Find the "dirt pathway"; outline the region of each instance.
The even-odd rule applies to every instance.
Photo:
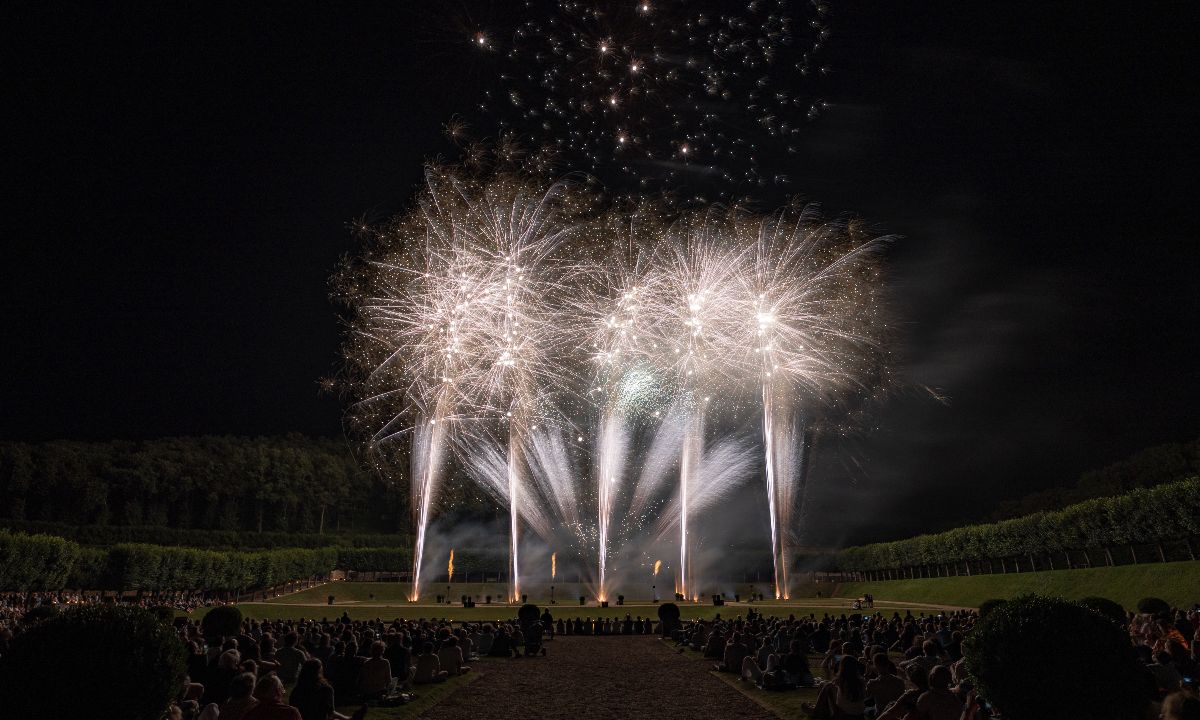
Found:
[[[771,720],[774,715],[707,672],[711,664],[678,655],[655,637],[560,637],[547,644],[548,657],[485,661],[477,665],[484,675],[421,716],[431,720],[460,720],[464,718],[486,718],[490,720],[532,720],[566,718],[574,720],[653,717],[657,720],[695,720],[699,718]]]

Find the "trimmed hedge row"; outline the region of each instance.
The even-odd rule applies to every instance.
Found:
[[[223,591],[268,587],[288,581],[327,573],[337,564],[337,550],[333,548],[305,549],[300,548],[271,550],[256,552],[233,552],[134,544],[123,544],[112,547],[108,554],[103,585],[113,589],[128,590],[168,590],[195,589]]]
[[[923,535],[902,540],[847,548],[833,555],[831,559],[836,570],[866,572],[1037,556],[1053,553],[1094,550],[1102,551],[1109,564],[1113,562],[1109,553],[1111,547],[1186,541],[1191,552],[1190,538],[1200,535],[1200,478],[1191,479],[1134,491],[1124,495],[1089,500],[1052,512],[1043,512],[990,524],[967,526],[936,534]]]
[[[0,590],[37,591],[59,589],[64,587],[80,553],[79,545],[62,538],[46,535],[34,535],[16,534],[0,529]]]
[[[186,529],[160,526],[78,525],[56,522],[0,519],[0,526],[16,532],[56,535],[85,545],[105,547],[122,543],[133,543],[217,549],[254,549],[340,547],[411,547],[410,535],[404,534],[363,534],[259,532]]]
[[[285,582],[327,573],[338,564],[338,548],[298,548],[245,552],[220,551],[139,544],[120,544],[107,549],[82,548],[72,541],[55,536],[14,534],[0,529],[0,591],[41,591],[71,588],[121,590],[207,590],[224,591],[268,587]]]
[[[385,547],[375,548],[332,547],[320,548],[289,548],[247,552],[164,546],[139,543],[119,543],[106,549],[83,547],[67,539],[46,535],[26,535],[0,530],[0,591],[36,591],[72,588],[120,590],[197,590],[234,591],[270,587],[288,581],[322,575],[335,568],[348,570],[404,572],[412,570],[412,553],[406,548]],[[508,559],[503,551],[472,549],[455,550],[456,573],[500,572]]]

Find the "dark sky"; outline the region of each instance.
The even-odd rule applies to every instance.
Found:
[[[833,213],[853,212],[904,238],[892,250],[893,302],[904,329],[900,352],[906,379],[944,392],[946,405],[915,394],[894,399],[878,416],[879,430],[844,447],[827,442],[817,463],[814,540],[873,538],[936,527],[987,513],[996,500],[1065,481],[1150,444],[1193,437],[1198,433],[1196,152],[1195,9],[1181,2],[1173,12],[1099,3],[834,3],[829,111],[812,126],[788,170],[795,189]],[[325,284],[339,257],[354,247],[345,225],[356,217],[380,218],[404,205],[426,157],[448,151],[439,126],[477,101],[487,70],[451,50],[438,4],[379,3],[376,10],[324,4],[225,13],[207,6],[118,9],[42,2],[6,7],[6,199],[0,304],[5,318],[0,438],[138,438],[201,433],[340,433],[338,400],[319,395],[316,381],[336,364],[339,332]]]

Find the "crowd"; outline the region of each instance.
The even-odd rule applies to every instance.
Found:
[[[0,621],[14,622],[24,616],[30,609],[41,606],[63,608],[78,605],[113,602],[115,597],[112,593],[69,591],[20,593],[0,593]],[[197,609],[224,603],[215,599],[211,593],[192,591],[175,591],[147,593],[120,597],[121,604],[145,608],[166,607],[190,613]]]
[[[713,660],[715,671],[730,673],[765,690],[820,688],[814,703],[802,705],[804,713],[811,718],[845,720],[868,717],[877,720],[976,720],[999,716],[998,711],[977,695],[967,676],[962,649],[963,639],[979,618],[973,610],[932,615],[884,614],[769,619],[752,612],[745,618],[690,621],[671,633],[677,647],[690,648]],[[1200,649],[1200,611],[1176,611],[1170,616],[1131,615],[1129,629],[1133,646],[1145,665],[1148,697],[1162,704],[1164,720],[1200,720],[1200,704],[1195,685]]]
[[[470,672],[472,662],[481,657],[517,658],[547,655],[546,641],[556,636],[650,635],[663,633],[663,624],[648,617],[554,619],[548,608],[537,617],[495,622],[453,622],[446,620],[353,620],[346,615],[332,620],[245,620],[235,636],[207,637],[199,620],[178,617],[175,630],[187,650],[187,677],[168,716],[172,720],[345,720],[337,706],[360,705],[359,718],[368,706],[406,703],[419,688]],[[817,688],[815,701],[802,707],[807,717],[834,720],[981,720],[1000,715],[975,693],[966,672],[962,643],[979,618],[977,612],[864,614],[770,617],[751,609],[743,616],[666,623],[666,633],[681,653],[687,647],[712,660],[713,669],[769,691]],[[1200,669],[1200,610],[1128,617],[1130,641],[1144,664],[1148,693],[1161,704],[1163,720],[1200,720],[1195,680]],[[31,602],[28,595],[0,596],[0,656],[6,651],[14,627]],[[37,598],[39,602],[77,603],[98,601],[86,596],[55,594]],[[185,608],[194,598],[182,593],[173,600]],[[166,597],[147,604],[162,605]]]

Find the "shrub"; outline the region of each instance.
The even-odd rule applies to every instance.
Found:
[[[155,619],[151,613],[137,608],[94,605],[73,608],[26,630],[15,638],[9,653],[0,659],[0,704],[6,716],[60,718],[127,718],[131,720],[159,720],[181,686],[185,669],[185,650],[172,630]]]
[[[981,619],[963,644],[967,669],[980,694],[1008,716],[1025,720],[1059,720],[1070,716],[1097,720],[1123,720],[1140,716],[1145,704],[1139,681],[1141,670],[1125,634],[1106,618],[1073,602],[1029,594],[1006,602]]]
[[[34,607],[27,611],[23,617],[23,622],[30,624],[35,624],[54,617],[58,615],[59,611],[56,606],[47,604],[42,604]]]
[[[1004,605],[1007,601],[1003,599],[997,599],[993,598],[982,602],[979,607],[979,614],[981,618],[986,616],[996,609]]]
[[[1138,613],[1157,615],[1171,612],[1171,606],[1166,601],[1155,597],[1147,597],[1138,601],[1137,606]]]
[[[203,618],[201,624],[202,631],[206,637],[230,636],[237,635],[240,631],[242,620],[242,612],[238,607],[231,605],[225,605],[212,608]]]
[[[57,590],[64,587],[79,552],[79,545],[62,538],[46,535],[28,535],[0,530],[0,590],[32,591]]]
[[[679,627],[680,609],[675,603],[665,603],[659,606],[657,612],[660,622],[660,626],[661,632],[664,637],[669,637],[675,629]]]
[[[149,612],[157,618],[161,622],[169,625],[173,625],[176,616],[174,608],[167,606],[156,606],[149,609]]]
[[[1087,597],[1078,601],[1079,604],[1109,619],[1120,627],[1125,627],[1128,621],[1125,609],[1118,603],[1109,599],[1101,597]]]
[[[531,603],[526,603],[519,608],[518,615],[518,619],[522,627],[526,627],[538,621],[540,616],[539,607]]]

